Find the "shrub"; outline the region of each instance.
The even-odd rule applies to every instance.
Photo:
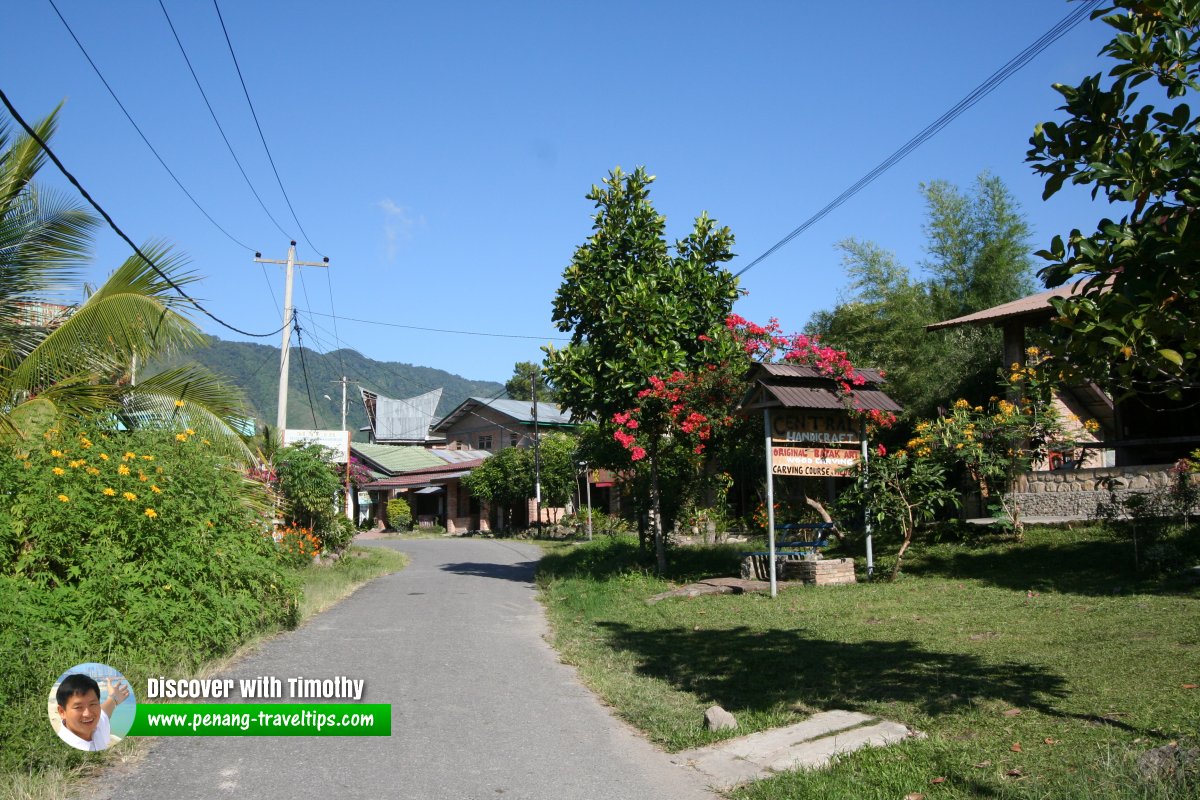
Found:
[[[335,528],[329,532],[324,543],[327,551],[337,553],[345,549],[353,539],[357,531],[353,522],[345,516],[337,516]]]
[[[411,510],[407,501],[402,498],[393,498],[387,502],[387,516],[389,527],[394,530],[405,531],[411,529],[413,519]]]
[[[339,514],[334,502],[342,484],[335,467],[327,460],[329,449],[313,444],[300,444],[281,449],[276,456],[279,489],[285,500],[287,519],[293,524],[310,529],[326,550],[334,551],[341,548],[334,546],[341,533],[338,523]]]
[[[276,531],[274,535],[279,552],[281,560],[288,565],[295,568],[300,568],[312,562],[322,549],[320,540],[308,529],[291,526],[287,526]]]
[[[136,682],[164,670],[183,669],[229,651],[262,628],[294,625],[299,610],[296,582],[284,568],[262,515],[270,509],[266,490],[198,437],[187,432],[145,431],[130,433],[54,430],[13,450],[0,451],[0,601],[0,685],[0,774],[80,763],[79,754],[60,745],[46,721],[46,695],[58,673],[74,664],[94,660],[108,662]]]

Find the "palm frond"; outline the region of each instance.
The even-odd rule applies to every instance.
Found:
[[[6,376],[6,382],[16,389],[35,391],[83,368],[116,380],[126,372],[134,355],[147,359],[203,344],[207,341],[195,323],[175,311],[177,298],[165,294],[174,291],[137,255],[128,259],[61,324],[49,332]],[[178,272],[185,259],[171,255],[168,248],[160,244],[150,244],[143,249],[164,271],[183,282],[190,281],[192,276]]]
[[[241,436],[241,430],[252,429],[243,398],[237,389],[221,381],[217,375],[197,364],[190,364],[153,375],[133,386],[123,387],[121,397],[125,416],[135,425],[159,425],[179,430],[193,429],[199,436],[247,461],[253,456]]]

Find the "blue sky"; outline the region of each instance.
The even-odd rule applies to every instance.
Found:
[[[291,219],[254,128],[212,4],[206,0],[163,0],[214,106],[255,186],[306,260],[332,259],[330,278],[311,268],[295,290],[306,342],[323,351],[346,345],[374,358],[442,368],[471,378],[505,380],[517,360],[540,360],[539,345],[560,335],[550,323],[551,300],[574,248],[589,235],[592,209],[584,194],[613,167],[645,165],[658,177],[652,196],[672,239],[685,235],[702,209],[731,227],[737,238],[734,272],[764,251],[945,110],[1072,9],[1056,0],[864,2],[353,3],[224,1],[222,12],[276,164],[314,252]],[[942,178],[966,187],[984,169],[1004,178],[1033,225],[1035,249],[1074,227],[1089,228],[1108,210],[1071,186],[1047,203],[1023,156],[1034,124],[1057,116],[1052,82],[1072,82],[1108,66],[1095,55],[1109,36],[1102,22],[1084,22],[914,154],[805,234],[743,276],[744,297],[735,310],[752,320],[778,316],[786,330],[799,330],[814,311],[833,306],[846,281],[834,243],[851,236],[876,241],[915,268],[924,256],[919,182]],[[134,240],[166,239],[187,255],[204,280],[192,289],[220,317],[255,332],[279,327],[283,269],[261,266],[202,217],[153,158],[96,77],[46,0],[25,0],[5,12],[12,34],[0,54],[0,84],[24,116],[35,119],[66,100],[55,150]],[[234,236],[270,258],[285,258],[288,240],[259,208],[218,135],[156,0],[55,1],[139,125],[202,206]],[[107,230],[99,235],[89,280],[100,281],[129,251]],[[423,327],[525,335],[531,339],[464,336],[350,322],[349,317]],[[201,319],[203,328],[224,338],[240,338]],[[46,182],[71,190],[47,168]]]

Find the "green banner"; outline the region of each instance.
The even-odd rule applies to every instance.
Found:
[[[391,704],[332,704],[316,703],[296,704],[274,703],[174,704],[139,704],[128,736],[391,736]]]

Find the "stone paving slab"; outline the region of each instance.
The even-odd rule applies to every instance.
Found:
[[[834,756],[851,752],[866,746],[882,747],[902,741],[914,735],[906,726],[855,712],[834,710],[819,713],[801,723],[758,733],[675,754],[671,759],[676,763],[696,770],[716,789],[723,790],[779,772],[803,768],[816,768],[826,765]]]

